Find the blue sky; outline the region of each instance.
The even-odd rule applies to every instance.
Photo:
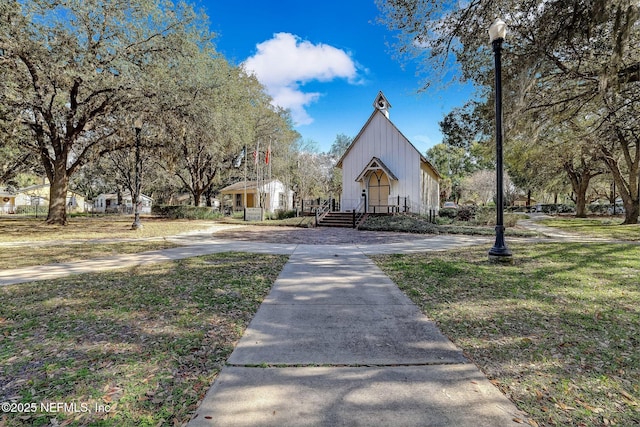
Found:
[[[382,25],[375,22],[379,12],[373,0],[325,0],[318,2],[306,2],[298,0],[194,0],[196,8],[203,8],[211,23],[211,30],[217,34],[215,41],[218,51],[235,64],[244,64],[245,68],[255,73],[277,104],[291,110],[297,130],[304,140],[316,141],[319,151],[327,151],[339,133],[355,137],[373,111],[372,105],[379,91],[383,92],[391,104],[390,119],[422,153],[442,140],[438,123],[452,108],[464,104],[471,94],[469,87],[451,86],[445,91],[437,88],[418,94],[421,80],[426,76],[416,76],[419,65],[415,63],[402,63],[395,59],[390,44],[394,43],[394,35]]]

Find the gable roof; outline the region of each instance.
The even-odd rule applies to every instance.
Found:
[[[382,169],[387,175],[390,179],[398,181],[398,179],[384,163],[377,157],[373,157],[371,160],[354,181],[359,181],[363,179],[366,173],[371,170],[377,170]]]
[[[25,187],[16,190],[16,195],[19,194],[26,194],[29,192],[34,192],[40,190],[46,190],[51,187],[49,183],[44,183],[46,184],[38,184]],[[76,191],[69,188],[67,190],[68,193],[71,193],[77,196],[83,197],[85,196]]]
[[[396,126],[389,118],[385,116],[381,110],[375,109],[365,124],[336,164],[336,167],[341,168],[343,161],[351,150],[354,145],[358,142],[360,138],[371,122],[376,115],[376,114],[380,114],[384,119],[388,121],[396,132],[397,132],[404,138],[411,148],[416,151],[420,157],[421,162],[425,164],[434,171],[438,178],[442,177],[437,170],[419,151],[410,141]]]
[[[235,183],[225,187],[219,190],[220,192],[224,192],[243,191],[245,188],[245,181],[241,181],[236,183]],[[246,181],[246,189],[254,191],[258,188],[258,183],[255,181]],[[263,188],[267,185],[271,183],[280,183],[276,178],[271,180],[267,180],[262,183],[261,187]]]

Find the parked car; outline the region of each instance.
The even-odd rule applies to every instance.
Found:
[[[454,202],[450,201],[448,201],[444,203],[442,208],[445,209],[458,209],[458,205]]]

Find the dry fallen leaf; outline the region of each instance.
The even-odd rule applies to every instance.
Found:
[[[633,396],[624,390],[620,390],[619,393],[624,397],[629,400],[632,404],[637,405],[637,403],[633,397]]]
[[[566,411],[575,410],[575,408],[573,407],[568,406],[565,404],[561,402],[555,404],[555,406],[561,409]]]

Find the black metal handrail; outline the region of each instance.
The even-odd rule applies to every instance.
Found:
[[[358,220],[362,218],[366,212],[366,197],[363,197],[363,198],[357,207],[353,209],[352,214],[352,225],[354,229],[356,228]]]

